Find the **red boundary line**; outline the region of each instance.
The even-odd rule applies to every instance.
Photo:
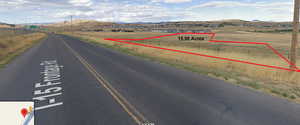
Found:
[[[216,34],[214,33],[173,33],[175,34],[170,34],[158,36],[150,37],[139,39],[121,39],[107,38],[103,40],[108,40],[116,42],[124,43],[134,45],[146,47],[151,48],[166,50],[176,52],[187,54],[195,55],[200,56],[207,57],[224,60],[237,62],[254,65],[266,67],[276,69],[278,69],[290,71],[300,72],[300,71],[296,65],[292,63],[285,57],[268,43],[264,42],[248,42],[230,41],[226,41],[214,40],[214,38]],[[290,65],[294,66],[294,68],[288,68],[276,66],[262,64],[239,60],[221,57],[213,56],[197,53],[179,50],[174,49],[166,48],[155,46],[138,43],[129,42],[123,41],[122,40],[136,41],[152,39],[165,37],[177,35],[181,35],[182,34],[191,34],[206,35],[210,35],[209,43],[210,42],[216,42],[231,43],[248,44],[252,44],[263,45],[270,49],[279,57]]]

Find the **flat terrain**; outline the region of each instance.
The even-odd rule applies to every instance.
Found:
[[[147,122],[157,125],[218,125],[222,124],[235,125],[280,125],[285,124],[292,125],[296,125],[300,124],[299,116],[300,114],[300,105],[275,97],[227,83],[221,80],[216,79],[152,62],[136,57],[127,55],[110,49],[97,46],[66,36],[52,34],[46,39],[17,58],[5,68],[0,71],[0,100],[30,100],[35,97],[36,116],[35,117],[37,125],[81,125],[85,124],[92,125],[132,125]],[[55,73],[60,72],[59,79],[52,81],[51,85],[46,85],[44,74],[46,65],[57,64],[52,70],[59,68]],[[53,104],[59,104],[52,107],[44,108],[39,107]],[[40,82],[43,87],[38,87]]]
[[[18,55],[42,39],[46,36],[46,34],[40,33],[35,33],[31,31],[22,30],[4,29],[0,29],[0,38],[1,36],[0,43],[0,68],[11,60],[16,56]]]
[[[97,43],[112,48],[134,55],[145,57],[154,60],[172,65],[176,67],[187,69],[192,71],[211,76],[233,83],[245,86],[276,95],[299,102],[300,92],[300,80],[299,73],[292,73],[288,71],[279,70],[266,68],[228,61],[222,61],[203,57],[199,57],[191,55],[177,53],[160,50],[118,43],[106,40],[103,39],[108,38],[127,38],[132,39],[158,36],[168,34],[166,33],[149,33],[145,32],[127,33],[94,32],[76,32],[72,34],[69,34],[89,41],[93,43]],[[215,56],[230,58],[268,65],[286,67],[290,67],[287,63],[281,59],[269,49],[264,46],[254,45],[228,44],[210,43],[206,41],[179,41],[176,35],[172,37],[168,37],[139,41],[135,41],[135,42],[169,48],[180,50],[184,50],[199,53]],[[246,42],[267,42],[271,45],[286,57],[288,57],[289,39],[290,33],[258,33],[241,31],[223,32],[218,31],[215,39],[220,40],[228,40]],[[298,57],[298,67],[300,60]]]

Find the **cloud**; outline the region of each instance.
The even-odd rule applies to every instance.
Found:
[[[153,2],[158,2],[171,3],[179,3],[190,2],[193,0],[150,0]]]
[[[275,1],[263,2],[250,2],[228,1],[215,1],[205,2],[201,4],[192,6],[191,7],[186,9],[187,11],[200,12],[198,13],[204,12],[200,10],[205,10],[206,15],[202,15],[206,18],[215,20],[226,19],[237,19],[252,20],[256,19],[268,21],[290,21],[292,16],[293,8],[293,2],[291,1],[286,1],[280,2],[273,0]],[[206,9],[210,9],[209,11]],[[206,14],[209,13],[211,14]]]
[[[53,18],[66,18],[70,16],[71,15],[73,15],[78,18],[82,18],[95,19],[103,21],[127,22],[142,22],[163,21],[174,20],[178,17],[177,12],[175,12],[165,7],[164,7],[157,5],[138,4],[122,3],[112,3],[106,2],[108,3],[100,3],[94,4],[90,6],[89,7],[90,10],[61,10],[53,15]]]
[[[28,3],[28,1],[22,0],[9,0],[11,1],[4,0],[0,0],[0,7],[12,7],[16,8],[27,3]]]
[[[69,0],[69,4],[70,3],[75,6],[90,6],[94,3],[90,0]]]
[[[94,3],[90,0],[54,0],[22,0],[0,0],[0,8],[1,6],[0,10],[4,10],[11,11],[6,9],[22,10],[28,10],[38,8],[42,8],[51,10],[52,9],[82,9],[82,8],[86,9]],[[3,9],[4,7],[5,9]]]
[[[55,18],[65,18],[70,16],[85,17],[91,16],[95,14],[95,11],[89,11],[85,12],[85,11],[74,10],[72,11],[63,11],[59,13],[56,13],[52,16]]]
[[[135,22],[148,22],[162,20],[167,20],[173,18],[171,14],[166,8],[161,7],[157,6],[143,5],[138,6],[132,5],[126,5],[117,10],[113,10],[114,16],[113,14],[114,20],[112,21],[116,21]]]
[[[195,0],[123,0],[118,1],[112,0],[89,0],[0,0],[0,14],[3,14],[7,17],[12,18],[9,20],[18,20],[22,23],[23,19],[28,17],[29,15],[34,22],[46,22],[43,20],[60,21],[65,20],[73,15],[75,19],[95,19],[103,21],[130,22],[151,22],[174,21],[180,21],[191,20],[195,21],[204,20],[211,20],[232,18],[236,18],[249,20],[253,19],[266,20],[291,20],[293,2],[292,0],[280,2],[274,0],[269,2],[249,2],[227,1],[211,1],[203,0],[201,5],[195,3],[200,3]],[[194,6],[187,8],[181,6],[171,7],[169,5],[160,3],[183,3],[186,2],[191,2]],[[227,11],[220,11],[225,7]],[[11,14],[22,15],[17,17]],[[2,16],[0,19],[7,19]],[[208,8],[214,8],[212,9],[206,9]],[[23,17],[21,16],[23,15],[27,15]],[[241,11],[236,11],[238,9]]]
[[[194,6],[193,6],[188,9],[202,8],[211,7],[209,8],[214,8],[231,7],[249,7],[261,9],[266,10],[277,10],[286,11],[290,11],[292,6],[293,6],[293,2],[253,2],[255,3],[246,2],[228,1],[211,1],[213,2],[209,2]]]
[[[174,11],[165,6],[154,4],[148,1],[143,3],[120,1],[106,1],[98,2],[90,0],[62,0],[58,1],[48,0],[26,0],[26,2],[22,2],[23,0],[11,0],[8,7],[6,0],[0,0],[0,7],[5,5],[6,9],[0,8],[0,13],[17,13],[23,15],[27,15],[33,17],[37,17],[36,14],[40,18],[30,18],[33,20],[39,20],[38,23],[41,20],[57,20],[61,21],[66,19],[73,15],[75,19],[94,19],[106,21],[127,22],[141,22],[164,21],[175,20],[179,18],[177,14],[181,11]],[[18,17],[12,17],[14,18],[27,18],[25,17]],[[19,8],[15,8],[16,5]]]

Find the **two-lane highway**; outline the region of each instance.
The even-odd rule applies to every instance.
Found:
[[[26,52],[17,58],[3,69],[0,70],[0,100],[30,100],[34,99],[36,111],[35,117],[37,125],[131,125],[147,123],[158,125],[300,125],[300,105],[281,99],[226,83],[220,80],[215,79],[152,62],[137,57],[129,56],[113,50],[89,44],[68,36],[50,34],[48,38]]]

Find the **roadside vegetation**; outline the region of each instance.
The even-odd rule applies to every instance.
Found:
[[[2,67],[15,57],[23,52],[42,39],[46,37],[46,34],[42,33],[36,33],[25,31],[4,30],[3,30],[0,30],[0,38],[1,36],[0,43],[0,68]]]
[[[121,44],[116,42],[104,40],[104,38],[127,38],[131,39],[148,37],[162,35],[166,33],[130,33],[90,32],[76,32],[72,33],[63,33],[80,38],[85,41],[87,41],[118,50],[129,54],[143,57],[180,68],[203,74],[230,82],[235,84],[270,93],[274,95],[286,98],[300,103],[300,73],[274,69],[244,64],[240,63],[209,58],[161,50],[136,46],[125,44]],[[153,39],[141,41],[135,41],[135,42],[147,44],[180,50],[184,50],[199,53],[215,56],[238,59],[263,64],[285,67],[289,65],[281,59],[269,49],[260,45],[247,45],[224,43],[210,43],[206,41],[181,41],[177,39],[178,35],[172,37],[166,37],[157,39]],[[275,33],[269,33],[239,32],[231,31],[233,32],[227,32],[218,31],[215,39],[220,40],[244,41],[246,42],[268,42],[285,56],[288,57],[288,51],[290,40],[290,34],[288,33],[281,34]],[[298,58],[298,66],[300,66],[300,58]]]

